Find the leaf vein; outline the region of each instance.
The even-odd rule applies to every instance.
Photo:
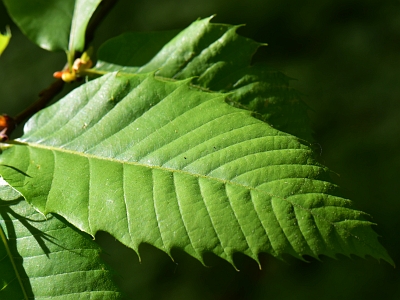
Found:
[[[221,245],[223,251],[228,259],[229,260],[231,260],[231,255],[228,254],[225,249],[226,248],[218,232],[214,223],[214,221],[211,214],[210,213],[209,207],[207,206],[207,202],[206,202],[203,189],[200,178],[198,178],[197,181],[199,188],[202,200],[203,200],[204,206],[206,210],[212,226],[212,228],[219,242],[219,245]]]
[[[160,224],[159,215],[157,211],[156,199],[157,197],[155,189],[156,185],[156,181],[157,182],[154,175],[154,168],[151,173],[152,179],[152,200],[154,212],[154,214],[157,225],[158,232],[161,240],[163,249],[166,250],[167,250],[163,237],[161,227],[160,229]]]
[[[177,193],[175,180],[178,180],[175,178],[175,174],[173,172],[173,184],[174,190],[176,197],[180,217],[187,236],[189,240],[190,244],[201,260],[201,255],[196,248],[190,235],[190,231],[187,228],[185,221],[184,222],[182,207],[179,198],[179,194]]]

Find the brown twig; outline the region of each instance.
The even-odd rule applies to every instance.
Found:
[[[59,80],[54,81],[51,85],[42,91],[41,91],[39,95],[39,99],[33,103],[20,113],[14,117],[14,120],[16,124],[20,124],[21,123],[26,119],[34,114],[46,106],[56,95],[62,91],[64,84],[64,83],[61,79],[57,79]]]
[[[39,93],[39,99],[33,103],[16,116],[12,118],[6,115],[0,115],[0,141],[3,141],[7,139],[16,127],[17,125],[22,123],[25,120],[46,106],[56,95],[62,91],[64,83],[60,78],[54,82],[48,87]],[[86,45],[90,44],[94,37],[94,33],[96,29],[105,17],[114,6],[118,0],[103,0],[99,5],[91,19],[89,23],[86,31],[85,42],[85,49]],[[77,53],[76,55],[77,57],[81,54]]]

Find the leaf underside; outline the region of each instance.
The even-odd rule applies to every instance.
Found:
[[[4,186],[0,186],[0,193],[7,201],[0,200],[1,213],[0,218],[0,230],[7,232],[7,245],[0,241],[0,299],[7,299],[89,299],[120,299],[120,294],[111,280],[112,274],[100,260],[99,253],[100,249],[88,236],[75,230],[66,222],[59,217],[49,215],[47,219],[42,215],[34,210],[27,202],[22,199],[12,201],[15,196],[15,191],[6,190]],[[15,271],[7,252],[6,247],[10,250],[16,269]],[[22,288],[17,278],[21,279]]]
[[[336,186],[328,181],[329,171],[314,160],[312,150],[293,136],[275,129],[250,115],[248,111],[237,109],[225,103],[226,95],[193,89],[189,81],[166,81],[155,78],[151,73],[134,75],[109,74],[85,84],[54,105],[36,114],[25,126],[25,135],[14,144],[4,147],[0,159],[0,174],[34,206],[44,214],[57,213],[82,230],[92,235],[100,230],[108,232],[137,252],[141,243],[149,243],[171,255],[172,248],[180,248],[203,262],[204,252],[211,252],[233,263],[233,254],[240,251],[258,261],[259,252],[266,252],[278,257],[288,253],[296,257],[326,255],[334,258],[337,253],[345,255],[370,256],[392,262],[363,214],[350,208],[350,201],[336,196]]]

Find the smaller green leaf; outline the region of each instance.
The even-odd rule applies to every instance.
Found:
[[[7,26],[7,30],[5,34],[0,34],[0,56],[4,51],[5,49],[8,45],[9,41],[11,37],[11,33],[8,27]]]
[[[90,19],[101,0],[76,0],[73,15],[70,35],[69,44],[69,48],[68,46],[69,51],[83,51],[85,44],[85,37],[86,29]]]
[[[0,187],[0,254],[0,299],[115,299],[120,299],[121,295],[111,278],[112,274],[101,261],[99,255],[99,247],[85,234],[76,230],[60,217],[56,216],[45,217],[36,211],[14,191],[2,181]],[[2,199],[3,195],[8,199]]]
[[[49,1],[33,0],[3,0],[4,3],[11,17],[25,35],[35,43],[46,50],[54,51],[61,50],[73,52],[76,51],[82,51],[84,46],[86,28],[91,17],[101,0],[53,0]]]

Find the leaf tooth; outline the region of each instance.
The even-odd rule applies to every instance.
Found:
[[[226,182],[217,182],[209,180],[210,179],[200,177],[198,180],[204,203],[214,231],[218,239],[218,242],[221,246],[223,253],[213,252],[226,259],[234,266],[233,254],[236,252],[243,252],[249,254],[249,256],[254,256],[251,248],[242,229],[239,221],[236,216],[235,210],[227,193]]]
[[[205,264],[203,256],[204,248],[198,243],[199,237],[195,230],[198,225],[193,223],[193,221],[196,222],[196,214],[193,213],[197,211],[193,209],[193,204],[195,204],[188,200],[185,187],[182,186],[182,174],[177,173],[173,173],[173,178],[172,176],[174,191],[176,198],[177,204],[179,211],[180,220],[182,220],[183,227],[186,233],[189,243],[185,248],[188,253],[199,260],[204,266]]]
[[[196,233],[197,244],[200,246],[202,252],[210,251],[224,258],[228,258],[229,254],[225,253],[224,248],[224,243],[221,243],[221,239],[216,230],[213,217],[210,214],[207,201],[205,201],[203,192],[203,186],[199,184],[199,178],[187,177],[187,179],[191,184],[191,188],[192,192],[190,194],[194,195],[194,197],[189,197],[187,200],[191,203],[197,207],[191,211],[192,219],[187,219],[188,224],[192,227],[190,230]],[[192,193],[195,191],[197,193]]]
[[[156,190],[158,183],[158,176],[156,176],[155,171],[154,169],[151,170],[152,190],[152,197],[153,211],[157,226],[158,234],[162,244],[161,249],[162,250],[168,253],[171,258],[172,258],[169,250],[171,248],[166,246],[163,236],[163,233],[161,229],[160,220],[159,218],[160,216],[159,210],[157,209],[157,205],[156,203],[158,199],[158,193],[157,195]],[[157,170],[156,173],[158,173]]]
[[[245,189],[239,185],[226,184],[226,191],[232,207],[235,212],[236,218],[245,237],[246,237],[246,241],[253,254],[252,257],[249,253],[249,256],[258,261],[258,254],[261,252],[268,252],[274,254],[275,250],[272,246],[269,236],[263,224],[262,216],[257,212],[257,200],[253,195],[253,189]]]
[[[230,55],[235,52],[231,50],[237,46],[239,40],[246,39],[237,35],[236,30],[242,26],[238,26],[215,24],[209,24],[209,30],[205,35],[203,44],[206,45],[201,49],[196,49],[196,51],[184,65],[180,67],[180,70],[171,77],[174,78],[185,78],[193,76],[192,74],[199,76],[197,80],[201,85],[210,87],[214,85],[215,78],[219,77],[218,81],[230,74],[231,71],[236,69],[241,66],[249,64],[251,56],[261,44],[255,42],[246,38],[247,43],[241,43],[241,55],[238,59],[238,55]],[[222,75],[220,71],[224,72]]]
[[[197,53],[201,51],[201,48],[206,47],[207,43],[202,43],[200,40],[206,36],[209,29],[210,18],[196,21],[192,24],[193,27],[189,29],[190,33],[185,30],[177,35],[173,40],[178,41],[178,44],[189,45],[189,47],[178,47],[170,43],[163,47],[151,61],[138,70],[140,73],[152,71],[155,69],[161,70],[157,73],[168,74],[167,77],[171,77]]]
[[[293,214],[293,206],[283,200],[282,197],[271,197],[271,204],[272,212],[276,219],[280,227],[288,249],[286,251],[292,255],[300,259],[304,260],[301,254],[309,252],[308,245],[305,243],[304,238],[298,228],[295,217]]]
[[[126,190],[127,190],[126,184],[127,186],[128,182],[128,181],[126,177],[125,164],[122,164],[122,172],[121,179],[122,183],[121,185],[123,197],[123,201],[125,206],[126,220],[126,225],[128,233],[130,240],[130,244],[132,245],[134,244],[133,239],[133,235],[131,231],[130,225],[129,225],[131,222],[130,212],[128,207]]]
[[[250,257],[254,259],[258,264],[260,266],[258,255],[257,256],[258,247],[255,247],[255,245],[252,245],[252,240],[250,239],[252,235],[253,234],[246,234],[240,215],[240,209],[235,208],[234,203],[234,198],[230,198],[234,195],[230,195],[229,184],[224,184],[225,190],[226,198],[230,208],[232,211],[234,217],[233,219],[237,222],[237,226],[241,233],[242,238],[245,242],[247,246],[247,249],[244,248],[240,250],[246,254]],[[252,231],[254,231],[254,224],[253,222]],[[247,191],[247,195],[249,195],[249,191]],[[243,201],[242,199],[239,201]],[[238,252],[240,252],[239,249]]]
[[[319,253],[323,252],[327,249],[327,245],[321,233],[318,229],[315,222],[315,216],[309,211],[307,211],[296,206],[294,206],[294,210],[296,215],[299,228],[311,252],[310,255],[319,260]]]
[[[124,168],[125,179],[124,192],[125,202],[122,209],[124,210],[127,208],[129,215],[129,224],[125,218],[126,226],[129,226],[129,231],[132,233],[129,238],[123,240],[123,243],[134,249],[138,254],[139,245],[142,243],[151,243],[156,247],[162,249],[162,244],[160,244],[159,233],[157,225],[157,221],[154,217],[154,205],[151,199],[153,199],[152,170],[147,168],[129,165],[125,165]],[[117,236],[120,236],[120,230],[117,223],[113,231]],[[114,216],[119,216],[118,211],[115,211]],[[119,165],[119,163],[114,164]]]
[[[273,211],[271,203],[273,196],[256,189],[251,189],[251,202],[253,203],[254,209],[258,219],[261,224],[266,236],[268,239],[268,243],[265,244],[260,252],[267,252],[266,250],[276,257],[280,258],[283,252],[289,250],[290,253],[291,247],[287,249],[288,247],[287,241],[276,217]]]

